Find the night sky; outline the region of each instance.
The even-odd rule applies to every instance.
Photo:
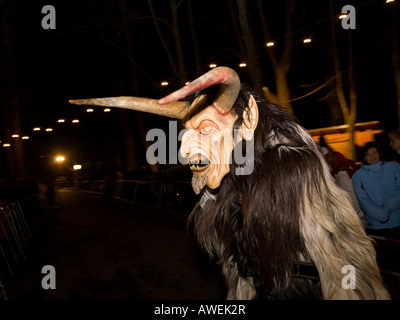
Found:
[[[17,95],[23,134],[32,135],[32,127],[37,126],[54,128],[53,138],[68,144],[77,143],[86,150],[103,153],[95,146],[121,139],[121,117],[127,116],[132,123],[132,134],[140,140],[135,119],[137,113],[114,109],[110,114],[104,114],[100,108],[88,116],[84,107],[68,105],[68,100],[78,98],[130,95],[159,98],[177,89],[179,85],[150,15],[148,0],[120,1],[79,1],[67,0],[53,1],[1,0],[0,5],[7,10],[7,23],[10,29],[12,60],[17,78]],[[342,71],[347,69],[348,49],[347,42],[348,32],[353,32],[355,63],[355,74],[358,99],[358,122],[379,120],[384,129],[391,130],[397,127],[396,97],[390,55],[390,41],[393,30],[390,11],[391,7],[382,0],[369,1],[333,1],[339,16],[342,5],[351,4],[357,9],[356,30],[338,29],[338,41]],[[209,63],[228,66],[238,71],[244,81],[248,81],[247,70],[238,68],[238,64],[244,60],[244,54],[233,32],[234,26],[229,10],[229,0],[212,0],[192,1],[193,16],[191,20],[195,29],[202,64],[201,70],[196,69],[194,52],[195,46],[191,37],[187,0],[182,0],[178,12],[188,81],[209,70]],[[332,19],[340,21],[330,13],[329,1],[310,1],[296,1],[292,35],[294,43],[292,65],[289,77],[292,100],[301,97],[324,83],[333,76],[333,64],[330,28]],[[331,85],[309,96],[293,102],[294,113],[301,123],[308,129],[340,124],[340,120],[333,120],[328,107],[338,103],[328,92],[335,87]],[[284,13],[279,1],[263,1],[266,15],[278,51],[286,36],[283,26]],[[262,64],[267,86],[274,87],[274,77],[266,50],[259,20],[253,18],[250,22],[254,37],[255,49]],[[169,1],[152,1],[163,32],[169,45],[174,44],[174,37],[164,22],[171,22]],[[43,29],[41,23],[45,15],[41,12],[44,5],[52,5],[56,10],[56,30]],[[145,129],[165,126],[169,120],[155,116],[143,115],[142,121]],[[60,118],[81,120],[79,129],[69,124],[61,128],[56,120]],[[2,142],[8,139],[5,134],[12,131],[3,120],[0,124],[0,138]],[[253,16],[257,11],[256,0],[248,0],[249,10]],[[304,45],[301,41],[308,36],[312,38],[312,44]],[[7,81],[3,79],[1,91],[8,90]],[[161,81],[170,81],[169,87],[160,87]],[[126,10],[121,12],[120,3],[126,4]],[[2,112],[8,112],[3,99]]]

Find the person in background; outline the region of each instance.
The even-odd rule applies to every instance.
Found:
[[[346,191],[350,197],[353,206],[359,218],[364,229],[366,228],[366,224],[365,215],[358,202],[357,196],[354,191],[352,177],[358,168],[358,167],[354,161],[346,158],[342,153],[333,150],[326,142],[324,136],[320,136],[319,143],[320,150],[326,161],[330,169],[331,174],[335,182],[338,186]]]
[[[396,153],[396,155],[394,159],[397,163],[400,163],[400,129],[397,129],[397,130],[390,132],[389,135],[390,143],[389,143],[391,147]]]
[[[355,172],[352,178],[355,192],[362,209],[365,213],[366,223],[366,233],[379,236],[400,239],[400,164],[393,161],[385,162],[381,160],[379,148],[377,142],[367,142],[363,148],[363,163],[359,169]]]

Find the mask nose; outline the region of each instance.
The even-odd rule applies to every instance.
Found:
[[[188,158],[190,157],[193,146],[193,141],[197,141],[199,138],[199,134],[193,129],[188,129],[184,134],[182,137],[181,147],[179,151],[182,158]]]

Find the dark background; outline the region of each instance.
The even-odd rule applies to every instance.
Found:
[[[131,111],[113,109],[111,113],[104,113],[102,108],[95,108],[95,112],[86,114],[84,106],[73,106],[68,103],[68,99],[126,95],[159,98],[179,88],[182,81],[174,72],[156,29],[146,0],[122,1],[77,1],[67,0],[53,1],[1,0],[2,42],[0,54],[1,74],[1,104],[0,141],[14,143],[11,148],[0,148],[1,178],[14,178],[19,176],[66,174],[51,162],[56,154],[63,154],[72,163],[83,163],[87,177],[101,177],[118,171],[131,176],[147,167],[145,135],[150,128],[168,128],[168,119]],[[385,131],[397,129],[396,95],[390,57],[390,44],[391,34],[398,24],[393,25],[391,18],[392,5],[381,1],[333,1],[338,14],[345,3],[356,7],[356,30],[337,29],[340,58],[345,75],[348,61],[348,32],[353,32],[355,79],[358,98],[357,122],[378,120]],[[228,66],[238,71],[243,81],[252,84],[245,68],[238,68],[238,64],[245,59],[233,30],[235,22],[230,13],[228,0],[208,1],[191,1],[193,15],[188,14],[188,0],[178,2],[179,25],[188,81],[209,70],[209,63]],[[296,1],[293,25],[293,56],[289,79],[292,100],[303,96],[334,76],[330,26],[332,19],[339,21],[330,11],[330,1]],[[293,101],[294,114],[307,129],[343,124],[343,118],[333,118],[332,113],[338,106],[337,98],[333,97],[334,82],[314,94]],[[287,36],[284,32],[283,23],[285,15],[281,1],[263,1],[265,14],[278,49]],[[258,20],[253,18],[250,22],[256,51],[262,67],[267,86],[274,88],[274,77]],[[176,40],[167,23],[171,23],[170,1],[152,1],[164,36],[169,46]],[[56,10],[56,30],[43,29],[41,23],[46,14],[41,12],[44,5],[52,5]],[[18,156],[8,155],[17,144],[24,163],[22,171],[17,168]],[[23,144],[9,138],[14,131],[31,138]],[[258,11],[257,1],[248,0],[249,16]],[[195,47],[190,30],[190,21],[194,26],[197,40]],[[312,37],[312,43],[306,46],[301,41],[306,37]],[[195,64],[196,48],[201,59],[201,66]],[[31,130],[37,125],[43,128],[38,134]],[[75,117],[81,121],[77,126],[70,123]],[[161,81],[169,81],[169,87],[161,87]],[[57,124],[59,118],[67,119],[65,124]],[[46,127],[54,128],[52,133],[43,132]]]

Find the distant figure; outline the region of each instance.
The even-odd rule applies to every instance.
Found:
[[[367,142],[363,148],[363,165],[356,172],[353,176],[354,189],[360,204],[365,214],[367,226],[366,232],[374,235],[393,238],[400,239],[400,164],[392,161],[385,162],[381,161],[379,147],[376,142]]]
[[[397,129],[397,130],[390,132],[389,135],[390,143],[389,143],[391,147],[396,153],[394,160],[395,161],[399,163],[400,163],[400,129]]]
[[[347,192],[350,197],[353,206],[357,214],[364,229],[366,228],[366,224],[365,215],[359,204],[356,194],[355,195],[352,179],[353,174],[355,173],[358,167],[354,161],[346,158],[344,155],[337,151],[334,151],[326,142],[323,135],[321,136],[319,142],[320,150],[326,161],[329,167],[332,176],[336,184]]]

